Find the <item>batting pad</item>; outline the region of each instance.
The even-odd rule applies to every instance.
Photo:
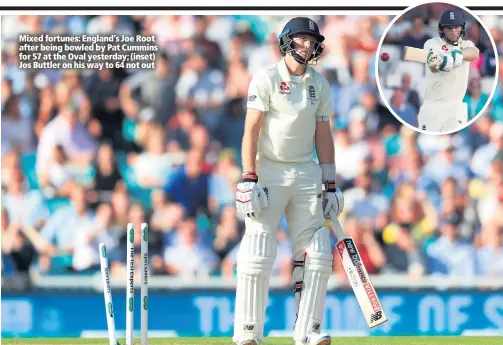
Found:
[[[306,249],[306,256],[304,276],[304,281],[301,296],[298,316],[294,332],[294,338],[297,344],[305,341],[307,335],[311,332],[320,333],[323,317],[328,280],[332,272],[333,260],[333,256],[329,236],[330,232],[328,228],[324,227],[316,232],[310,244]]]
[[[277,252],[277,243],[274,235],[267,232],[253,232],[244,234],[237,257],[237,282],[234,333],[233,341],[238,343],[244,340],[255,339],[259,342],[263,342],[264,319],[266,307],[268,303],[269,280]]]

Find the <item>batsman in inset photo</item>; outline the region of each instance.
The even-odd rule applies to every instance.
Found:
[[[462,12],[455,8],[443,11],[438,24],[438,37],[430,38],[424,45],[424,50],[428,52],[427,59],[428,68],[426,73],[427,77],[427,85],[424,100],[418,115],[418,125],[421,130],[432,132],[445,132],[455,130],[465,125],[468,120],[468,111],[467,104],[463,102],[468,86],[470,62],[477,60],[479,56],[479,50],[472,41],[466,38],[466,23]]]
[[[382,99],[395,116],[403,122],[426,133],[451,133],[463,128],[483,110],[490,103],[490,96],[496,85],[495,71],[498,64],[496,51],[491,34],[476,16],[464,9],[445,3],[428,3],[409,9],[395,19],[383,36],[380,51],[380,58],[377,62],[377,77]],[[468,85],[480,86],[478,90]]]

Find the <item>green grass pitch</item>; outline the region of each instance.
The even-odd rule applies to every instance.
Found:
[[[503,345],[503,337],[357,337],[353,338],[347,337],[342,338],[333,338],[332,345],[438,345]],[[2,344],[46,345],[79,345],[83,344],[108,345],[108,339],[54,338],[47,338],[45,339],[2,339]],[[230,338],[202,338],[172,338],[162,339],[158,338],[149,340],[149,345],[233,345]],[[268,338],[265,345],[293,345],[292,338]],[[124,339],[119,339],[120,344],[124,345]],[[139,340],[135,340],[135,345],[140,345]]]

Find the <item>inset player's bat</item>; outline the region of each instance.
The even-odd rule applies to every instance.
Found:
[[[427,58],[429,51],[428,51],[424,49],[407,46],[405,46],[403,50],[403,59],[409,61],[417,62],[422,63],[427,63]],[[461,52],[463,53],[463,57],[465,58],[465,52]]]
[[[428,51],[424,49],[417,48],[408,46],[405,46],[403,50],[403,59],[408,61],[412,61],[416,62],[425,63],[427,62]]]
[[[367,323],[370,328],[380,325],[388,320],[372,283],[354,242],[352,238],[345,235],[336,216],[335,212],[330,212],[330,216],[337,238],[337,242],[336,247],[353,290]]]

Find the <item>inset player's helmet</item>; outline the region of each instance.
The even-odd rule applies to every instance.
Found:
[[[456,8],[452,8],[442,12],[438,25],[438,31],[441,38],[448,43],[456,45],[460,37],[465,37],[465,29],[466,23],[462,12]],[[462,30],[460,35],[456,41],[452,41],[446,38],[442,28],[446,26],[461,26]]]
[[[279,36],[279,48],[283,57],[289,52],[296,61],[302,64],[306,64],[310,62],[316,62],[321,56],[325,46],[321,43],[326,39],[320,33],[318,25],[312,20],[306,17],[297,17],[290,20],[285,26]],[[293,37],[300,34],[305,34],[311,36],[315,40],[310,42],[314,45],[311,55],[305,58],[298,54],[293,44]]]

